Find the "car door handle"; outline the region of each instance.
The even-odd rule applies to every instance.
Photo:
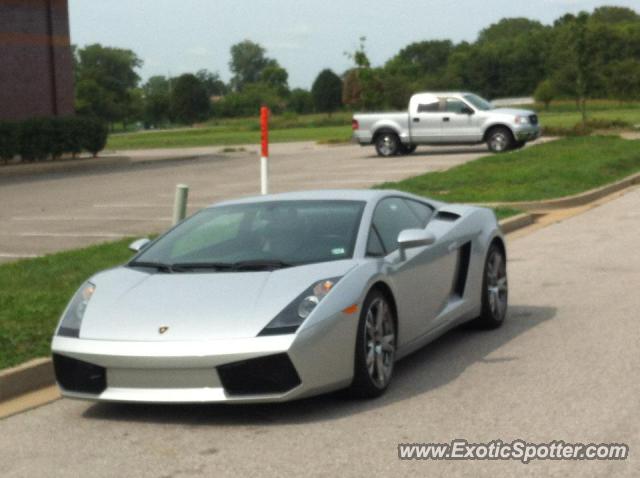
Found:
[[[413,118],[413,122],[415,123],[419,123],[420,122],[420,118]]]
[[[453,252],[455,250],[459,248],[459,243],[457,242],[451,242],[453,243],[449,244],[448,249],[449,252]]]
[[[450,120],[450,118],[448,117],[444,117],[443,120],[443,122],[449,122]]]

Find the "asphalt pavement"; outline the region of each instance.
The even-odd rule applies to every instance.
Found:
[[[170,226],[176,184],[184,183],[190,186],[189,213],[215,202],[240,196],[257,195],[260,191],[259,156],[255,146],[240,146],[230,153],[223,153],[220,147],[173,150],[118,151],[112,154],[132,157],[132,163],[106,168],[99,167],[100,160],[87,159],[87,169],[34,175],[0,177],[0,263],[127,237],[162,232]],[[270,168],[271,192],[332,188],[365,188],[382,182],[397,180],[425,172],[447,169],[487,154],[485,145],[437,148],[422,147],[413,155],[388,158],[377,157],[372,147],[363,148],[356,145],[324,146],[313,143],[278,143],[271,146]],[[178,156],[180,160],[166,160]]]
[[[414,476],[523,477],[527,476],[634,477],[640,475],[638,418],[640,414],[640,295],[637,290],[640,283],[640,189],[636,188],[600,207],[526,234],[516,234],[508,239],[510,294],[510,311],[504,327],[494,331],[455,330],[399,363],[389,392],[378,400],[356,401],[330,395],[287,404],[250,406],[158,406],[99,404],[64,399],[0,421],[0,459],[3,477],[62,476],[104,477],[267,476]],[[523,440],[538,443],[555,441],[588,443],[612,442],[629,444],[631,456],[625,461],[536,461],[528,464],[512,461],[399,461],[397,445],[402,442],[446,442],[459,438],[474,442]]]

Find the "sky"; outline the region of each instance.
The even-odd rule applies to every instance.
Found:
[[[549,24],[563,14],[612,4],[640,9],[639,0],[495,0],[69,0],[71,41],[79,46],[95,43],[134,50],[144,63],[139,73],[144,80],[153,75],[177,75],[205,68],[218,73],[227,82],[231,75],[228,67],[230,46],[247,38],[267,48],[267,56],[274,58],[289,72],[289,86],[309,88],[319,71],[328,67],[340,74],[351,65],[344,52],[356,50],[361,36],[366,36],[366,51],[374,65],[381,65],[410,42],[434,39],[450,39],[455,42],[475,40],[479,31],[502,18],[524,16]]]

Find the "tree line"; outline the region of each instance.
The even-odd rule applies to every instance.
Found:
[[[428,40],[409,44],[382,65],[372,66],[366,51],[366,38],[362,37],[356,51],[346,53],[353,65],[346,71],[338,73],[326,68],[318,74],[310,89],[289,88],[288,72],[257,43],[247,40],[231,46],[229,66],[233,76],[226,84],[218,74],[205,69],[176,77],[154,76],[143,83],[136,71],[143,63],[132,50],[107,47],[97,44],[74,50],[77,111],[81,114],[96,116],[112,124],[142,122],[149,128],[178,123],[191,124],[215,117],[231,117],[255,115],[261,105],[268,105],[276,114],[288,111],[297,113],[332,112],[343,108],[363,110],[382,109],[404,109],[411,94],[423,90],[471,90],[489,98],[534,95],[538,101],[547,104],[558,98],[573,99],[584,113],[589,98],[611,98],[623,101],[640,100],[640,15],[632,9],[621,7],[600,7],[590,13],[566,14],[549,26],[526,18],[506,18],[482,30],[475,41],[455,43],[449,40]]]

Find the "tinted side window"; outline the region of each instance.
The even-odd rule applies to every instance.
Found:
[[[439,104],[440,104],[437,100],[436,102],[425,104],[419,104],[418,107],[417,112],[420,113],[427,113],[438,112],[439,110]]]
[[[400,232],[405,229],[418,228],[423,227],[420,221],[416,215],[402,199],[398,198],[389,198],[381,201],[376,208],[373,218],[373,223],[388,254],[398,248],[397,239]]]
[[[384,247],[376,230],[373,227],[370,229],[366,252],[367,256],[377,257],[381,257],[385,255],[385,251]]]
[[[427,225],[433,213],[433,209],[429,206],[423,203],[417,201],[411,200],[405,200],[405,201],[411,210],[416,216],[419,220],[423,229]]]
[[[445,108],[447,112],[457,113],[461,113],[467,108],[466,104],[462,101],[457,99],[448,98],[446,101],[446,105]]]

